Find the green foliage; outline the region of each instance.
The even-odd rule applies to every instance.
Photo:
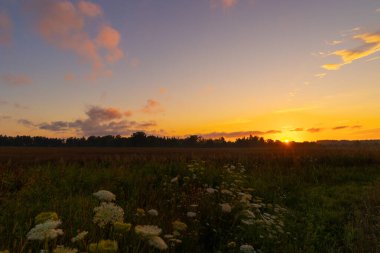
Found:
[[[331,150],[327,154],[317,150],[306,153],[294,153],[286,151],[269,150],[264,153],[247,155],[233,151],[205,156],[205,152],[189,155],[181,152],[163,151],[157,156],[135,153],[124,156],[117,155],[80,160],[66,158],[57,162],[33,162],[20,164],[11,161],[0,165],[0,249],[18,253],[41,249],[42,245],[26,240],[26,235],[36,224],[34,218],[42,212],[54,212],[58,214],[64,235],[57,238],[53,245],[66,245],[86,252],[92,242],[92,251],[99,251],[99,241],[104,240],[117,240],[119,252],[154,252],[153,248],[133,232],[136,225],[155,225],[163,230],[161,237],[168,243],[170,252],[239,252],[239,245],[250,244],[262,252],[379,252],[380,238],[380,165],[376,162],[368,162],[374,151],[367,155],[361,150],[360,155]],[[116,194],[116,202],[124,211],[124,223],[100,228],[93,221],[94,209],[100,202],[91,194],[100,189],[106,189]],[[158,210],[159,216],[137,215],[137,208]],[[81,231],[90,231],[82,243],[72,243],[71,239]],[[172,223],[177,220],[187,224],[186,230],[174,232]],[[114,247],[111,241],[107,244],[103,241],[101,245],[112,251]],[[231,208],[230,212],[220,206],[227,203]],[[164,234],[177,234],[172,238],[164,238]],[[195,217],[188,216],[188,212],[195,213]]]

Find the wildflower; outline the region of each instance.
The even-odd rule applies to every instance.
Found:
[[[36,224],[40,224],[45,222],[49,220],[57,221],[59,219],[57,213],[53,212],[40,212],[35,218],[35,222]]]
[[[92,194],[100,200],[100,201],[104,201],[108,202],[115,201],[116,197],[112,192],[105,190],[98,190],[100,191],[94,193]]]
[[[58,247],[54,249],[53,252],[54,253],[77,253],[78,251],[78,250],[74,248],[74,249],[61,246],[56,246]]]
[[[220,192],[223,194],[229,195],[233,195],[233,191],[232,193],[231,191],[227,189],[224,189]]]
[[[206,189],[206,192],[210,194],[217,192],[216,191],[216,189],[210,187]]]
[[[231,249],[236,247],[236,242],[232,241],[228,243],[227,246],[227,247]]]
[[[248,244],[243,244],[245,245],[241,245],[240,248],[240,252],[247,253],[253,253],[255,252],[253,246],[252,246]]]
[[[145,210],[141,208],[137,208],[136,213],[136,215],[140,217],[145,216]]]
[[[179,182],[178,181],[178,176],[177,176],[173,178],[172,178],[170,182],[173,183]]]
[[[102,240],[98,243],[91,243],[89,246],[89,252],[94,253],[116,253],[118,250],[118,245],[116,241],[108,240]]]
[[[191,218],[196,217],[196,213],[194,212],[189,211],[188,213],[187,211],[187,217]]]
[[[102,202],[100,206],[94,208],[95,216],[94,214],[93,222],[99,226],[102,227],[106,226],[108,224],[112,224],[116,222],[117,221],[121,222],[123,221],[124,213],[123,209],[113,203],[110,203]]]
[[[43,223],[39,224],[38,224],[28,232],[27,237],[28,240],[39,240],[41,241],[53,239],[57,238],[59,235],[63,235],[63,231],[61,229],[57,229],[57,228],[61,223],[61,221],[55,221],[49,220]]]
[[[158,227],[153,225],[152,225],[137,225],[135,228],[135,233],[143,237],[148,237],[158,236],[161,232],[163,230]]]
[[[9,250],[2,250],[4,251],[0,251],[0,253],[9,253]]]
[[[83,231],[79,233],[77,233],[79,234],[71,239],[71,240],[73,243],[78,242],[83,240],[88,233],[88,231]]]
[[[229,203],[222,203],[224,204],[220,204],[222,211],[222,212],[226,213],[230,213],[232,210],[232,208]]]
[[[125,234],[130,231],[132,225],[131,224],[131,223],[115,222],[113,225],[114,230],[116,233]]]
[[[184,223],[178,220],[177,220],[172,223],[173,229],[173,230],[178,231],[183,231],[187,230],[187,225]]]
[[[174,235],[170,234],[165,234],[164,237],[166,239],[170,239],[174,238]]]
[[[169,238],[169,242],[171,243],[171,245],[175,246],[175,244],[181,244],[182,242],[182,240],[174,238],[170,239]]]
[[[168,247],[164,240],[160,237],[158,236],[154,236],[150,238],[149,237],[148,243],[152,246],[160,250],[166,250]]]
[[[152,216],[158,216],[158,211],[155,209],[149,209],[151,210],[147,211],[148,214]]]

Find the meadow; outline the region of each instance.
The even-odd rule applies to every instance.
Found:
[[[295,147],[285,146],[273,148],[190,149],[144,148],[0,148],[0,252],[89,252],[300,252],[380,252],[380,147]]]

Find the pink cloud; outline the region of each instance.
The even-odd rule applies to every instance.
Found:
[[[143,107],[141,111],[145,113],[158,113],[163,111],[163,107],[162,109],[160,102],[153,99],[148,99],[146,105]]]
[[[117,61],[121,59],[124,55],[122,50],[118,47],[120,40],[120,34],[117,30],[112,27],[108,25],[103,25],[101,28],[99,33],[96,39],[96,41],[99,46],[104,48],[108,50],[108,52],[106,56],[107,61],[112,63]]]
[[[76,76],[74,74],[70,73],[66,73],[64,77],[64,80],[67,81],[72,81],[76,79]]]
[[[7,45],[11,43],[12,31],[12,21],[6,11],[0,10],[0,45]]]
[[[230,8],[236,5],[239,1],[240,0],[211,0],[211,5],[214,7],[220,6],[220,5],[224,7],[222,8]]]
[[[102,10],[100,6],[87,1],[80,1],[77,6],[66,0],[59,1],[37,0],[33,0],[29,2],[29,8],[35,15],[35,22],[38,31],[43,38],[51,44],[59,48],[71,51],[75,53],[91,65],[92,71],[91,77],[95,78],[99,76],[108,76],[105,61],[110,62],[117,62],[123,55],[123,51],[118,46],[120,39],[120,33],[115,29],[108,25],[102,25],[98,34],[97,38],[91,38],[87,30],[92,21],[85,18],[88,17],[94,17],[102,14]],[[102,49],[106,49],[103,53]]]
[[[103,14],[103,12],[100,6],[96,4],[86,1],[82,0],[78,2],[78,9],[85,15],[90,17],[94,17],[99,16]]]
[[[1,76],[1,79],[5,84],[13,86],[20,86],[27,85],[31,83],[32,83],[32,79],[27,75],[23,74],[5,74]]]

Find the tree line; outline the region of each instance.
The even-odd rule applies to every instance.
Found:
[[[0,135],[0,146],[17,146],[40,147],[255,147],[278,146],[284,145],[283,143],[277,140],[265,139],[257,136],[253,136],[238,138],[234,141],[228,141],[221,137],[217,139],[206,139],[197,135],[191,135],[185,138],[169,137],[164,137],[149,135],[143,132],[136,132],[128,137],[123,137],[119,135],[95,136],[84,137],[52,138],[37,136],[10,136]]]

